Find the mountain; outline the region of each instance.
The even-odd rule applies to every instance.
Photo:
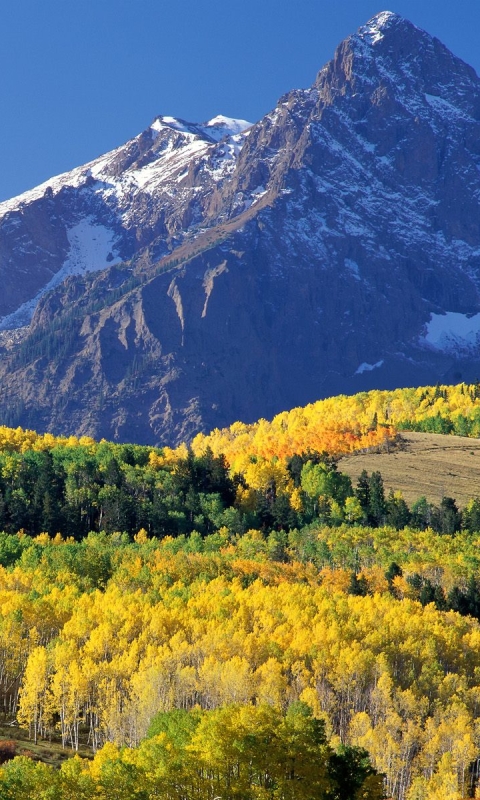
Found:
[[[101,158],[0,205],[0,274],[5,290],[0,300],[2,419],[9,424],[149,443],[173,443],[240,418],[247,422],[333,394],[381,388],[476,379],[480,373],[480,83],[473,69],[450,53],[444,45],[396,14],[383,11],[343,42],[310,89],[286,93],[271,112],[254,125],[221,117],[200,125],[162,116],[134,140]]]

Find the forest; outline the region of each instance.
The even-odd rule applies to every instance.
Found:
[[[454,426],[467,419],[468,435],[474,435],[480,400],[475,385],[365,394],[323,402],[249,427],[239,423],[174,450],[117,444],[0,428],[0,679],[0,710],[12,734],[0,744],[0,797],[15,798],[245,798],[458,800],[480,794],[480,499],[474,498],[462,509],[447,495],[436,506],[421,498],[409,508],[398,491],[385,494],[380,473],[362,474],[356,485],[336,467],[338,454],[371,447],[393,447],[398,429],[441,418]],[[15,739],[16,726],[29,731],[31,742],[57,740],[70,756],[57,770],[26,753]]]

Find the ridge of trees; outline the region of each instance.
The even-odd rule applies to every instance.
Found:
[[[421,387],[386,391],[374,390],[350,396],[341,395],[278,414],[272,421],[261,420],[249,425],[236,422],[228,428],[215,430],[208,435],[200,434],[192,442],[194,453],[210,447],[214,454],[222,453],[235,470],[241,469],[247,457],[283,458],[311,450],[337,455],[365,448],[386,446],[397,430],[414,430],[439,433],[453,433],[464,436],[480,437],[480,384],[462,384],[454,386]]]
[[[453,498],[443,497],[438,506],[420,498],[409,508],[401,494],[393,491],[385,495],[381,474],[362,472],[354,488],[349,477],[338,471],[335,458],[324,452],[297,453],[288,458],[252,456],[245,458],[240,472],[233,472],[223,454],[215,455],[209,447],[194,451],[185,447],[172,450],[94,441],[87,438],[56,439],[48,434],[39,437],[28,431],[0,428],[0,529],[11,534],[21,530],[28,535],[37,536],[43,532],[81,539],[91,531],[125,532],[132,536],[143,527],[149,535],[159,537],[197,532],[203,536],[225,527],[232,534],[241,534],[252,528],[265,531],[298,529],[317,520],[334,526],[342,524],[380,526],[387,524],[401,529],[407,525],[422,530],[429,526],[439,533],[452,533],[462,529],[475,530],[480,528],[480,500],[473,497],[461,511]]]

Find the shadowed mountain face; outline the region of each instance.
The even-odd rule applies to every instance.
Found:
[[[0,410],[3,422],[145,443],[172,443],[239,418],[247,422],[333,394],[368,389],[476,379],[480,374],[480,84],[475,72],[434,39],[394,13],[383,12],[342,43],[310,89],[287,93],[272,112],[255,125],[220,117],[200,126],[161,116],[145,132],[116,151],[0,206],[0,276],[4,289],[0,299],[2,337]]]

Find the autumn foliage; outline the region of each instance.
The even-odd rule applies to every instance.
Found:
[[[384,792],[397,800],[459,800],[479,794],[480,701],[480,501],[472,499],[461,515],[450,497],[436,509],[421,501],[410,511],[397,493],[385,498],[379,474],[364,477],[356,488],[336,469],[335,456],[359,448],[389,446],[398,427],[441,427],[474,436],[480,406],[475,385],[371,393],[328,400],[252,425],[239,424],[195,439],[191,449],[145,448],[0,429],[0,565],[0,707],[6,721],[17,721],[33,740],[54,737],[72,754],[88,746],[93,759],[71,758],[58,770],[7,754],[0,772],[0,796],[13,800],[30,797],[190,800],[196,798],[379,800]]]

